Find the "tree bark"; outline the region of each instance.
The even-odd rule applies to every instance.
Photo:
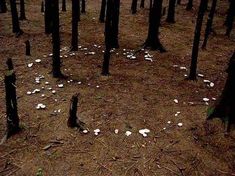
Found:
[[[66,0],[62,0],[62,11],[65,12],[66,10]]]
[[[235,124],[235,90],[235,52],[234,52],[230,60],[229,65],[227,71],[228,75],[227,80],[225,84],[225,86],[220,97],[213,107],[209,109],[211,111],[208,111],[208,115],[207,119],[220,118],[222,119],[222,121],[227,123],[227,132],[229,132],[232,124]]]
[[[55,78],[59,78],[63,77],[60,67],[61,67],[60,54],[60,41],[59,24],[59,4],[58,0],[53,0],[51,1],[51,5],[52,23],[52,34],[53,52],[53,60],[52,69],[53,77]]]
[[[86,1],[84,0],[82,0],[82,6],[81,13],[86,13]]]
[[[137,10],[137,0],[132,0],[131,11],[132,9],[132,14],[136,14]]]
[[[208,0],[201,0],[199,8],[197,20],[194,34],[194,38],[192,51],[191,62],[190,72],[188,80],[195,80],[197,79],[196,75],[197,65],[198,52],[200,39],[201,31],[201,29],[203,21],[204,13],[205,13],[208,2]]]
[[[45,0],[45,12],[44,16],[45,30],[45,34],[51,34],[52,30],[52,14],[53,16],[52,11],[52,1],[54,0]]]
[[[204,40],[202,46],[202,48],[206,48],[207,43],[208,39],[209,36],[212,31],[212,28],[213,20],[216,8],[217,0],[213,0],[209,15],[208,14],[207,26],[206,24],[205,35]]]
[[[23,32],[20,28],[19,20],[18,15],[16,4],[16,0],[10,0],[11,13],[12,17],[13,33],[14,33],[18,36],[22,34]]]
[[[9,59],[7,60],[8,70],[5,76],[5,80],[6,102],[6,106],[7,124],[7,138],[8,138],[13,135],[20,131],[19,122],[19,120],[17,106],[16,87],[15,88],[16,77],[15,73],[13,69],[13,64],[11,59]]]
[[[20,0],[20,15],[19,20],[26,20],[25,9],[25,1],[24,0]]]
[[[193,0],[188,0],[187,7],[186,5],[186,10],[188,10],[188,11],[192,10],[193,4]]]
[[[71,51],[77,51],[78,49],[78,23],[79,13],[78,8],[79,4],[78,0],[72,0],[72,34],[71,47]]]
[[[175,23],[175,8],[176,0],[169,0],[168,14],[167,17],[166,21],[169,23]]]
[[[148,36],[145,42],[144,46],[145,48],[149,48],[153,50],[158,50],[161,52],[166,52],[165,48],[164,48],[160,42],[159,35],[159,30],[161,19],[162,13],[162,4],[163,0],[154,0],[152,7],[150,10],[149,17],[149,23]]]
[[[144,8],[145,6],[145,0],[141,0],[140,7],[140,8]]]
[[[0,13],[6,13],[7,11],[6,1],[5,0],[1,0],[0,3]]]
[[[42,1],[41,4],[41,13],[44,13],[44,1]]]
[[[111,48],[119,48],[118,34],[119,32],[119,21],[120,5],[120,0],[114,0],[113,14],[112,23],[112,36],[113,34]]]
[[[108,0],[102,0],[101,5],[100,15],[99,20],[102,24],[103,23],[105,22],[105,18],[106,6],[107,2],[106,1]]]
[[[110,74],[109,71],[110,52],[112,43],[112,23],[113,13],[114,4],[114,0],[107,0],[107,10],[105,24],[105,49],[103,65],[102,70],[102,75],[106,76]]]
[[[226,19],[226,24],[227,28],[226,32],[226,36],[230,36],[231,31],[232,31],[234,19],[235,13],[235,1],[233,0],[231,0],[230,3],[229,9],[228,12]]]

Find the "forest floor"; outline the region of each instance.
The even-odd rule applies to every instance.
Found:
[[[61,32],[61,48],[66,49],[61,52],[63,64],[62,70],[64,74],[69,76],[68,80],[58,80],[51,77],[51,59],[48,55],[52,52],[51,37],[44,34],[44,25],[43,16],[40,12],[40,1],[34,0],[28,0],[26,6],[26,13],[28,20],[20,23],[24,33],[20,38],[15,38],[11,31],[11,17],[10,12],[0,15],[0,68],[1,72],[0,81],[0,137],[3,138],[6,128],[4,78],[6,67],[6,59],[12,56],[17,76],[18,109],[22,131],[8,140],[0,146],[0,175],[17,175],[22,176],[37,175],[67,175],[92,176],[96,175],[133,176],[175,175],[196,176],[226,176],[235,175],[235,132],[231,132],[229,136],[225,136],[224,127],[220,120],[214,120],[206,123],[206,114],[208,107],[202,99],[206,97],[210,99],[209,106],[214,104],[212,97],[216,98],[220,95],[227,77],[226,70],[228,61],[234,51],[235,41],[235,35],[234,30],[230,38],[224,36],[225,30],[223,23],[228,5],[226,0],[219,1],[214,23],[214,29],[217,35],[212,35],[209,40],[207,50],[200,50],[198,61],[198,73],[204,74],[204,78],[199,77],[197,81],[187,81],[185,76],[189,71],[191,53],[198,2],[192,11],[185,11],[185,1],[176,7],[176,24],[167,24],[163,16],[160,38],[168,52],[164,53],[149,51],[153,58],[153,62],[144,60],[144,51],[138,53],[136,60],[127,59],[123,50],[137,50],[145,41],[148,29],[148,8],[138,10],[137,15],[132,15],[130,11],[131,0],[121,1],[120,28],[120,49],[114,51],[111,57],[110,71],[111,75],[103,78],[100,73],[103,59],[104,39],[104,24],[98,23],[100,0],[88,1],[86,14],[81,16],[81,21],[79,25],[79,43],[83,49],[76,52],[74,57],[69,51],[71,36],[71,4],[68,0],[67,12],[61,12],[60,16]],[[88,127],[91,133],[81,134],[78,130],[67,128],[67,122],[70,100],[75,93],[80,93],[78,112],[78,116]],[[24,54],[25,49],[24,41],[29,39],[32,46],[32,56],[27,58]],[[145,138],[137,131],[143,128],[151,129],[149,135]],[[37,111],[36,106],[40,103],[46,104],[46,109]],[[36,85],[35,78],[42,74],[45,78]],[[210,80],[216,86],[210,87],[204,83],[204,79]],[[41,89],[40,93],[27,95],[27,91],[32,91],[36,89]],[[102,131],[95,137],[93,130],[98,128]],[[124,135],[127,130],[133,133],[129,136]],[[95,52],[95,55],[86,55],[88,51]],[[30,69],[26,66],[30,63],[34,63]],[[48,88],[57,91],[54,95]],[[41,63],[36,63],[35,59],[41,59]],[[64,88],[59,88],[57,84],[63,84]],[[119,133],[115,134],[114,129],[119,129]],[[178,124],[182,122],[183,126],[179,128]],[[178,99],[178,103],[174,103],[174,99]],[[177,112],[181,113],[175,116]]]

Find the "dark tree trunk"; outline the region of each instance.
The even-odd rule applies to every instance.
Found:
[[[7,11],[6,1],[5,0],[1,0],[0,3],[0,13],[6,13]]]
[[[145,0],[141,0],[140,7],[140,8],[144,8],[145,6]]]
[[[51,34],[52,30],[52,14],[53,16],[52,11],[52,1],[54,0],[45,0],[45,12],[44,16],[45,28],[45,33],[47,34]]]
[[[59,4],[58,0],[53,0],[51,1],[51,5],[52,23],[52,34],[53,52],[53,60],[52,69],[53,77],[55,78],[59,78],[63,77],[60,67],[61,67],[60,54],[60,41],[59,24]]]
[[[11,59],[9,59],[7,60],[8,70],[5,76],[5,82],[6,100],[6,106],[7,124],[7,138],[8,138],[13,135],[20,131],[19,123],[19,119],[18,115],[17,106],[16,88],[15,84],[16,80],[16,76],[14,71],[13,68],[13,64]]]
[[[78,10],[77,8],[78,14],[78,21],[80,21],[81,10],[80,7],[80,0],[76,0],[78,1]]]
[[[229,133],[232,124],[235,124],[235,90],[235,52],[234,52],[230,60],[229,65],[227,71],[228,75],[226,83],[221,96],[220,97],[213,108],[210,108],[210,113],[208,110],[208,115],[207,119],[220,118],[222,119],[222,121],[227,123],[227,130]]]
[[[77,0],[72,0],[72,34],[71,47],[71,51],[77,51],[78,49],[78,24],[79,10],[78,12],[79,1]]]
[[[28,39],[26,42],[25,40],[26,50],[26,56],[30,56],[31,55],[30,50],[30,43]]]
[[[26,20],[25,9],[25,4],[24,0],[20,0],[20,15],[19,20]]]
[[[169,23],[175,23],[175,8],[176,0],[169,0],[168,14],[167,17],[166,21]]]
[[[180,5],[181,4],[181,0],[177,0],[177,4]]]
[[[20,28],[19,20],[18,15],[16,4],[16,0],[10,0],[10,4],[12,17],[13,33],[16,33],[17,36],[21,35],[23,32]]]
[[[144,46],[145,48],[149,48],[153,50],[158,50],[161,52],[166,52],[165,48],[164,48],[160,42],[159,35],[159,30],[162,13],[162,4],[163,0],[154,0],[152,7],[150,10],[149,17],[149,25],[148,36],[145,42]]]
[[[65,12],[66,10],[66,0],[62,0],[62,11]]]
[[[189,10],[187,11],[192,10],[193,4],[193,0],[188,0],[187,7],[186,5],[186,10]]]
[[[206,48],[207,43],[208,39],[209,36],[212,31],[212,25],[215,12],[216,8],[217,0],[213,0],[209,15],[208,16],[207,24],[206,27],[204,40],[202,46],[202,48]]]
[[[108,0],[102,0],[100,14],[99,21],[102,23],[104,23],[105,19],[106,7],[107,2],[106,1]]]
[[[82,6],[81,13],[86,13],[86,1],[84,0],[82,0]]]
[[[153,0],[150,0],[149,9],[151,9],[153,5]]]
[[[227,28],[226,33],[227,36],[230,36],[231,31],[232,31],[234,19],[235,13],[235,1],[233,0],[231,0],[230,3],[229,9],[228,12],[226,19],[226,24]]]
[[[112,36],[113,34],[111,48],[119,48],[118,36],[119,30],[119,20],[120,4],[120,0],[114,0],[113,14],[112,23]]]
[[[113,13],[114,4],[114,0],[107,0],[107,10],[105,24],[105,49],[103,65],[102,70],[102,75],[106,76],[109,75],[109,69],[110,53],[112,41],[112,23]]]
[[[42,1],[41,4],[41,13],[44,13],[44,1]]]
[[[201,29],[203,21],[204,13],[205,13],[208,2],[208,0],[201,0],[199,8],[197,20],[194,34],[194,38],[192,52],[191,60],[191,64],[189,78],[190,80],[194,80],[198,79],[196,77],[197,63],[198,53],[200,38],[201,33]]]
[[[136,14],[137,10],[137,0],[132,0],[131,11],[132,9],[132,14]]]
[[[69,117],[67,123],[68,127],[73,128],[77,127],[77,129],[78,127],[80,131],[82,131],[86,128],[84,128],[84,123],[82,121],[78,120],[77,114],[77,110],[78,100],[79,94],[76,94],[72,96],[69,110]]]

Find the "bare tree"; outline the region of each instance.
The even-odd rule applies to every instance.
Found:
[[[202,46],[202,48],[206,48],[207,43],[208,39],[209,36],[212,31],[212,28],[213,20],[216,8],[217,0],[213,0],[212,3],[212,4],[209,15],[208,16],[207,24],[206,26],[204,40]]]
[[[1,0],[0,3],[0,13],[6,13],[7,11],[6,1],[5,0]]]
[[[100,12],[99,21],[102,23],[104,23],[105,19],[106,8],[107,0],[102,0],[101,4],[101,8]]]
[[[65,12],[66,10],[66,0],[62,0],[62,11]]]
[[[59,23],[59,4],[58,0],[53,0],[51,1],[51,5],[52,23],[52,34],[53,52],[53,58],[52,69],[53,77],[56,78],[62,78],[65,76],[61,73],[61,69],[60,52],[60,40]]]
[[[203,21],[204,13],[205,13],[208,2],[208,0],[201,0],[200,3],[198,14],[195,30],[193,45],[192,51],[191,62],[190,73],[188,79],[190,80],[194,80],[198,79],[196,77],[197,63],[198,53],[200,38],[201,33],[201,29]]]
[[[71,47],[71,51],[77,51],[78,49],[78,26],[79,10],[78,12],[79,1],[77,0],[72,0],[72,34]]]
[[[132,14],[136,14],[137,10],[137,0],[132,0],[131,11],[132,9]]]
[[[145,48],[149,48],[153,50],[158,50],[161,52],[166,52],[165,48],[162,45],[159,38],[159,29],[161,20],[162,12],[162,4],[163,0],[154,0],[152,7],[150,10],[149,17],[149,24],[148,35],[144,45]]]
[[[15,33],[17,37],[21,35],[22,33],[23,35],[23,31],[20,29],[20,25],[18,15],[16,4],[16,0],[10,0],[11,13],[12,17],[13,33]]]
[[[231,31],[232,31],[234,19],[235,13],[235,1],[233,0],[231,0],[230,3],[229,9],[228,12],[226,19],[226,24],[227,28],[226,33],[227,36],[230,36]]]
[[[20,0],[20,15],[19,20],[26,20],[25,9],[25,1],[24,0]]]
[[[45,33],[47,34],[51,34],[52,30],[52,14],[53,16],[51,7],[52,5],[52,1],[54,0],[45,0],[45,12],[44,17],[45,29]]]
[[[230,60],[227,71],[228,75],[227,80],[221,95],[217,102],[215,103],[214,107],[208,109],[208,115],[207,119],[220,118],[222,119],[222,121],[227,123],[227,132],[229,132],[232,124],[235,124],[235,90],[235,50]]]
[[[188,10],[188,11],[192,10],[193,4],[193,0],[188,0],[187,7],[186,5],[186,10]]]
[[[169,0],[168,13],[166,21],[169,23],[175,23],[175,8],[176,0]]]

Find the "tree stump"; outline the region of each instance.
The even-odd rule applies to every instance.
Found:
[[[13,135],[20,131],[19,123],[19,119],[18,115],[17,106],[16,88],[15,84],[16,80],[16,76],[14,71],[13,68],[13,64],[11,59],[9,58],[7,61],[8,69],[7,74],[6,72],[4,83],[5,81],[6,101],[6,107],[7,125],[7,132],[6,137],[8,138]]]
[[[80,131],[81,131],[85,130],[84,126],[85,124],[81,121],[78,119],[77,114],[77,110],[78,100],[79,94],[76,94],[72,96],[69,110],[69,117],[67,123],[68,127],[73,128],[77,127]]]

